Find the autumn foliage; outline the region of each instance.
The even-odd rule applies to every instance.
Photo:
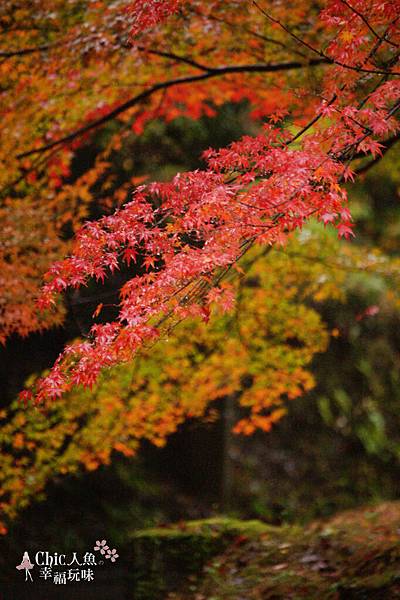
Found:
[[[32,9],[31,2],[21,2],[17,12],[10,1],[1,8],[0,71],[7,101],[1,110],[3,131],[0,215],[6,224],[1,236],[0,336],[3,343],[11,333],[24,334],[60,323],[64,312],[62,296],[111,278],[118,271],[129,273],[122,285],[115,318],[102,320],[102,302],[98,303],[88,335],[68,345],[49,372],[20,394],[22,399],[43,409],[54,399],[62,405],[81,394],[79,385],[92,390],[106,369],[124,369],[137,354],[139,361],[159,359],[163,365],[162,392],[141,373],[147,385],[128,389],[129,402],[120,397],[113,405],[98,391],[103,416],[118,409],[135,432],[124,441],[122,431],[115,431],[101,457],[84,439],[71,461],[57,466],[58,472],[68,471],[81,461],[91,468],[108,460],[113,448],[129,455],[144,436],[159,444],[186,417],[205,413],[208,402],[240,391],[242,405],[251,408],[235,429],[249,434],[256,428],[267,430],[284,412],[282,398],[295,398],[313,385],[305,366],[326,345],[326,334],[314,313],[305,311],[301,318],[292,314],[284,291],[276,298],[279,280],[275,265],[266,270],[276,282],[275,290],[259,268],[258,283],[245,291],[246,322],[238,327],[238,338],[225,349],[212,313],[232,314],[243,299],[237,285],[255,253],[283,246],[312,219],[336,229],[340,239],[354,236],[346,186],[391,148],[400,133],[397,115],[400,106],[398,0],[330,0],[313,5],[297,0],[288,11],[283,3],[211,0],[204,2],[153,1],[92,2],[67,9],[63,0],[49,0]],[[256,132],[220,149],[211,149],[204,153],[205,169],[177,174],[171,181],[143,184],[133,171],[129,184],[116,185],[112,161],[130,135],[140,136],[148,123],[157,118],[168,121],[184,115],[197,120],[202,114],[212,116],[223,103],[248,101]],[[265,322],[268,302],[271,310],[283,311],[277,332],[277,356],[258,332]],[[202,348],[187,347],[183,356],[177,346],[164,366],[160,346],[168,338],[187,335],[203,340]],[[200,361],[199,380],[183,380],[180,360],[190,369]],[[21,435],[15,439],[15,423],[8,433],[11,445],[21,449],[33,442]],[[173,399],[189,386],[190,398],[203,394],[191,406]],[[78,435],[76,414],[64,423],[69,435]],[[287,340],[294,334],[301,342],[298,354]],[[88,149],[89,156],[85,169],[76,169]],[[47,477],[42,471],[35,484],[41,490]],[[304,337],[301,331],[303,321],[309,324]],[[271,386],[272,372],[280,374]],[[250,376],[248,391],[242,381]],[[21,469],[30,461],[22,456]],[[271,360],[270,371],[261,366]]]
[[[257,137],[245,137],[224,150],[206,152],[207,170],[177,175],[171,183],[154,184],[136,189],[132,201],[114,214],[86,224],[79,232],[71,256],[51,267],[38,304],[47,309],[54,301],[54,296],[70,287],[85,285],[91,277],[100,280],[118,268],[120,261],[130,264],[140,254],[142,261],[140,271],[122,287],[119,317],[111,323],[93,325],[89,339],[66,348],[47,377],[37,382],[33,396],[38,403],[60,396],[77,384],[92,386],[102,369],[130,359],[137,350],[157,337],[166,317],[182,318],[197,315],[207,320],[211,302],[230,310],[234,299],[232,292],[218,285],[224,273],[254,244],[272,245],[285,242],[286,236],[303,225],[311,217],[336,226],[339,236],[349,237],[353,234],[345,189],[339,184],[354,177],[349,163],[355,157],[365,154],[377,155],[383,146],[379,141],[397,133],[398,125],[394,115],[399,105],[399,82],[395,78],[394,54],[397,48],[395,4],[374,4],[367,15],[373,25],[348,8],[344,11],[342,2],[333,2],[320,12],[318,23],[333,38],[324,51],[313,49],[314,53],[332,63],[329,75],[323,78],[323,87],[315,102],[313,118],[294,135],[285,128],[282,114],[271,113],[270,122]],[[380,36],[373,28],[385,28]],[[25,392],[23,398],[28,399],[33,392]],[[301,45],[314,48],[305,40]]]

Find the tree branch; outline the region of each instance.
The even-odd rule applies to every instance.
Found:
[[[224,18],[219,17],[211,13],[206,15],[197,8],[190,7],[194,14],[202,16],[222,24],[226,25],[232,29],[240,30],[241,32],[244,31],[261,40],[267,43],[271,44],[276,45],[293,54],[297,54],[297,55],[307,59],[307,55],[299,50],[294,49],[296,48],[291,48],[279,40],[263,35],[256,31],[246,26],[242,23],[233,23]]]
[[[21,159],[36,154],[42,153],[53,148],[66,144],[92,130],[97,128],[114,119],[121,114],[159,91],[178,85],[183,85],[194,83],[221,76],[238,73],[262,73],[275,72],[299,69],[327,64],[328,60],[319,58],[304,62],[293,61],[284,63],[228,66],[215,68],[207,68],[206,72],[201,74],[178,78],[156,84],[148,89],[128,100],[102,117],[83,126],[71,133],[59,139],[37,148],[26,151],[17,155],[17,159]]]
[[[57,46],[59,44],[47,44],[49,45],[36,46],[38,47],[24,48],[19,50],[9,51],[0,51],[0,58],[9,58],[13,57],[26,55],[38,52],[42,52]]]
[[[393,147],[396,142],[400,140],[400,132],[383,142],[382,143],[381,154],[377,156],[370,161],[356,169],[354,172],[358,175],[365,173],[382,159],[385,154]],[[355,156],[354,159],[362,157],[361,156]]]
[[[209,72],[213,71],[213,68],[202,64],[197,62],[190,58],[184,57],[171,52],[166,52],[140,46],[135,46],[134,48],[143,53],[171,59],[183,63],[187,64],[205,72]]]
[[[396,72],[379,69],[371,69],[365,68],[360,65],[350,65],[337,60],[330,57],[324,52],[315,48],[310,44],[298,36],[287,27],[280,21],[274,18],[261,7],[256,0],[253,0],[253,3],[264,16],[273,23],[277,25],[293,39],[320,57],[325,59],[328,63],[336,65],[353,71],[374,74],[379,74],[387,76],[399,76],[400,72]],[[390,42],[385,38],[377,37],[381,44],[383,41]]]
[[[342,3],[346,6],[361,19],[371,32],[374,36],[382,42],[385,42],[394,47],[398,48],[400,46],[390,40],[388,40],[385,36],[381,37],[370,24],[364,15],[360,12],[354,7],[347,2],[347,0],[341,0]]]

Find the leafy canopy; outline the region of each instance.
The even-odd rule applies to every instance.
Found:
[[[114,449],[130,455],[144,437],[159,445],[186,417],[204,415],[210,402],[233,393],[248,410],[235,429],[250,434],[257,426],[265,430],[284,413],[286,402],[312,387],[314,381],[307,368],[314,354],[326,347],[327,333],[316,312],[305,305],[305,299],[339,295],[340,268],[328,286],[321,271],[296,259],[305,250],[292,236],[312,219],[335,228],[340,237],[351,238],[353,226],[344,185],[369,167],[396,142],[399,132],[397,113],[400,106],[398,1],[330,0],[310,5],[298,0],[287,9],[284,4],[210,0],[206,2],[97,2],[52,0],[21,3],[5,2],[0,9],[0,66],[5,102],[1,112],[3,130],[0,215],[6,225],[0,234],[0,320],[2,341],[15,332],[22,334],[61,323],[65,311],[62,298],[81,293],[81,288],[124,274],[115,315],[109,319],[101,302],[93,316],[94,323],[85,339],[76,340],[65,349],[52,369],[21,395],[26,402],[32,400],[41,409],[24,414],[17,410],[3,431],[10,453],[4,453],[4,505],[10,516],[44,486],[51,474],[75,471],[81,462],[90,469],[108,461]],[[114,160],[153,119],[172,120],[179,116],[212,116],[221,104],[248,100],[256,132],[223,149],[206,151],[204,169],[176,175],[172,181],[140,185],[147,178],[133,169],[127,182],[116,178]],[[316,253],[323,258],[325,245],[333,254],[343,252],[327,237]],[[278,247],[287,243],[294,253],[287,264]],[[37,310],[34,303],[45,271],[46,275]],[[361,261],[355,249],[348,261]],[[214,319],[213,312],[228,313]]]
[[[131,202],[113,214],[88,223],[78,232],[71,256],[50,267],[39,305],[47,309],[55,302],[54,296],[70,288],[79,288],[93,278],[100,281],[124,264],[136,263],[133,275],[122,287],[118,317],[111,322],[93,325],[87,340],[68,346],[47,377],[37,381],[33,392],[24,392],[24,399],[34,398],[36,403],[59,397],[77,385],[92,386],[102,370],[130,359],[143,345],[150,344],[162,333],[165,323],[197,314],[208,321],[210,303],[230,304],[232,299],[220,284],[223,277],[252,246],[283,244],[288,234],[300,228],[312,217],[325,224],[332,223],[342,238],[353,235],[346,191],[341,184],[355,176],[350,163],[366,153],[375,157],[384,150],[384,142],[397,134],[398,124],[395,115],[399,107],[399,83],[396,72],[398,39],[396,3],[368,2],[368,20],[365,14],[366,3],[360,0],[355,6],[332,0],[316,15],[312,34],[323,31],[325,35],[323,50],[305,35],[301,38],[289,27],[257,5],[253,10],[309,53],[308,61],[316,55],[330,66],[321,78],[318,90],[312,84],[308,90],[295,88],[287,95],[284,110],[272,111],[262,133],[253,137],[247,136],[225,149],[205,152],[206,170],[179,174],[170,182],[137,187]],[[303,127],[294,131],[296,113],[310,103],[312,119]],[[185,59],[184,66],[202,71],[201,80],[215,78],[215,68],[194,66]],[[153,34],[144,34],[144,46],[150,54],[149,40],[158,40],[160,29]],[[134,10],[136,34],[140,20],[146,13]],[[160,19],[159,4],[154,2],[154,20]],[[55,148],[55,141],[34,151]]]

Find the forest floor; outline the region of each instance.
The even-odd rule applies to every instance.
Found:
[[[305,527],[295,526],[272,527],[261,522],[220,518],[184,523],[169,527],[141,532],[136,536],[141,545],[141,553],[147,573],[143,573],[148,592],[139,585],[137,599],[160,598],[171,600],[284,600],[300,599],[315,600],[375,600],[400,598],[400,502],[391,502],[342,513],[328,520],[317,521]]]

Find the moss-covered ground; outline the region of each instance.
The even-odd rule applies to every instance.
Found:
[[[400,598],[400,503],[393,502],[342,513],[329,520],[315,522],[305,527],[295,526],[272,527],[258,521],[243,521],[226,518],[218,518],[183,523],[168,527],[135,533],[135,569],[134,600],[156,600],[160,598],[171,600],[268,600],[289,599],[326,600],[390,600]]]

